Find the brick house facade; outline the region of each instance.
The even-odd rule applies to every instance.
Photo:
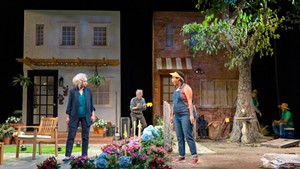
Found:
[[[168,12],[156,11],[153,15],[153,66],[152,72],[153,76],[153,116],[158,116],[162,117],[163,113],[162,109],[163,105],[163,101],[167,101],[172,104],[172,95],[174,87],[171,83],[171,76],[168,74],[180,69],[185,75],[185,81],[193,88],[193,97],[198,115],[203,114],[208,122],[217,121],[224,121],[225,117],[229,116],[232,111],[234,114],[234,103],[237,95],[238,79],[238,69],[228,70],[224,65],[224,53],[220,52],[216,55],[206,56],[204,52],[200,52],[194,58],[188,46],[183,44],[184,37],[181,34],[181,29],[184,24],[190,23],[195,21],[200,22],[204,19],[204,16],[197,12]]]

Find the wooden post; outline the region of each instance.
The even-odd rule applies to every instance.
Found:
[[[135,140],[136,127],[136,121],[134,121],[133,124],[133,137]]]
[[[124,134],[124,140],[126,144],[127,133],[126,126],[126,124],[124,124],[124,125],[124,132],[123,136]],[[127,156],[126,148],[127,148],[125,143],[124,147],[125,145],[124,155]]]
[[[138,130],[138,139],[141,140],[141,133],[142,125],[139,119]]]
[[[4,143],[2,142],[0,142],[0,165],[3,164],[4,160],[4,156],[3,158],[4,154]]]
[[[170,104],[168,102],[164,101],[163,106],[163,117],[164,123],[163,127],[164,133],[163,131],[164,137],[163,135],[164,139],[164,148],[167,152],[171,152],[172,150],[172,133],[173,127],[170,123],[171,109],[172,109]]]

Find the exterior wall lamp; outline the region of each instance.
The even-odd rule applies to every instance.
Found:
[[[64,78],[61,76],[59,79],[59,87],[63,87],[64,85]]]
[[[197,74],[204,74],[205,73],[201,68],[197,68],[197,69],[193,71]]]

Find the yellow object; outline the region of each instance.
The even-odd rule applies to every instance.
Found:
[[[124,134],[124,138],[127,138],[127,131],[125,129]]]
[[[229,118],[225,118],[225,122],[227,123],[231,121],[230,120]]]
[[[145,105],[148,107],[152,107],[153,105],[153,103],[151,102],[149,102]]]

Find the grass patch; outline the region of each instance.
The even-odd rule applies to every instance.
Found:
[[[42,154],[55,154],[55,146],[53,145],[43,145],[42,148]],[[4,145],[4,153],[15,153],[16,151],[16,145]],[[33,149],[33,146],[31,145],[26,145],[26,151],[21,151],[21,145],[19,152],[22,153],[32,153]],[[82,147],[79,147],[73,146],[73,148],[72,152],[81,152]],[[66,146],[59,146],[61,147],[61,151],[58,151],[58,154],[64,154],[66,149]],[[39,149],[38,144],[36,147],[36,151],[38,154]]]

